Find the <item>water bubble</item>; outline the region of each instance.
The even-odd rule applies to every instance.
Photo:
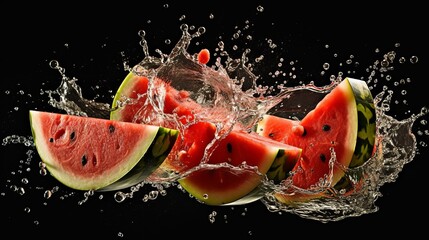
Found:
[[[217,212],[216,211],[212,211],[209,215],[209,219],[210,223],[214,223],[215,221],[215,217],[217,216]]]
[[[118,232],[117,236],[122,238],[123,236],[124,238],[124,234],[122,232]]]
[[[119,203],[123,202],[127,197],[126,194],[120,191],[119,191],[115,193],[114,196],[115,201]]]
[[[25,207],[24,210],[24,212],[29,213],[30,213],[31,209],[29,207]]]
[[[143,37],[145,37],[146,33],[144,30],[139,30],[138,32],[138,36]]]
[[[164,4],[163,6],[164,8],[168,8],[169,6],[169,4]]]
[[[381,62],[381,66],[384,67],[390,66],[389,65],[389,61],[387,59],[383,59]]]
[[[258,12],[263,12],[264,10],[264,8],[263,7],[259,5],[256,9],[257,9]]]
[[[214,19],[214,14],[210,14],[209,17],[209,19]]]
[[[413,64],[417,63],[418,61],[418,57],[417,56],[413,56],[410,58],[410,62]]]
[[[157,197],[159,192],[154,190],[155,191],[150,191],[148,195],[149,199],[151,200],[155,200]]]
[[[166,39],[165,42],[165,44],[169,45],[170,43],[171,45],[171,40],[170,39]]]
[[[52,195],[52,192],[50,190],[46,190],[44,193],[44,197],[45,199],[49,199]]]
[[[25,193],[25,189],[23,187],[19,187],[21,188],[18,188],[17,192],[21,195],[24,195]]]
[[[399,63],[403,64],[404,63],[406,62],[406,58],[404,57],[400,57],[399,59]]]
[[[49,66],[53,69],[57,69],[59,66],[59,62],[56,60],[52,60],[49,62]]]
[[[328,63],[324,63],[323,65],[323,69],[326,70],[328,70],[330,66],[330,64]]]
[[[328,43],[327,45],[326,43],[325,48],[328,49],[329,47]]]
[[[183,21],[186,17],[187,16],[183,15],[179,18],[179,21]]]
[[[30,181],[26,178],[22,178],[21,181],[23,184],[28,184],[29,182]]]

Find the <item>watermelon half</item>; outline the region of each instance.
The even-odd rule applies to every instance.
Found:
[[[257,125],[256,132],[271,139],[298,147],[302,149],[302,157],[293,170],[292,182],[295,187],[307,190],[320,191],[321,194],[300,194],[279,192],[275,195],[279,201],[287,203],[304,200],[323,195],[323,191],[340,183],[344,183],[347,179],[343,178],[347,168],[360,166],[370,159],[373,153],[376,134],[376,114],[373,99],[370,91],[364,81],[351,78],[346,78],[340,83],[318,103],[316,107],[299,121],[279,117],[271,115],[265,115]],[[330,158],[335,159],[334,165],[330,164]]]
[[[65,185],[76,190],[93,190],[106,191],[122,189],[136,184],[142,181],[154,171],[164,161],[171,150],[178,136],[177,130],[151,125],[136,124],[102,119],[69,115],[31,110],[29,114],[32,132],[37,150],[41,158],[50,174]]]
[[[253,134],[239,130],[234,130],[224,138],[217,142],[215,147],[210,156],[202,163],[206,150],[215,138],[216,130],[215,125],[209,122],[192,122],[194,114],[201,110],[201,106],[191,99],[189,93],[183,90],[179,91],[155,77],[151,83],[148,78],[130,72],[121,84],[115,96],[111,115],[111,119],[122,121],[139,122],[167,126],[172,126],[162,120],[157,111],[162,111],[162,114],[174,114],[185,127],[181,129],[180,136],[166,160],[156,171],[154,175],[172,172],[185,176],[178,181],[184,189],[200,201],[210,205],[220,205],[230,203],[243,204],[260,199],[263,195],[252,193],[260,184],[265,174],[271,179],[279,181],[287,177],[290,171],[297,161],[301,153],[301,149],[281,143]],[[162,106],[162,109],[157,109],[148,102],[148,90],[151,84],[156,87],[155,91],[163,92],[164,97],[158,96],[158,103],[156,107]],[[121,105],[124,99],[130,99],[130,104]],[[155,181],[157,177],[149,177]],[[243,168],[239,169],[240,164]]]

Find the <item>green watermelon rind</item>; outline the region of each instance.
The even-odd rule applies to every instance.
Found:
[[[49,141],[43,141],[43,134],[38,119],[38,115],[44,113],[30,109],[30,121],[31,129],[36,149],[42,161],[51,175],[67,187],[77,190],[100,190],[104,188],[104,191],[118,189],[117,187],[111,188],[109,190],[108,186],[121,179],[123,183],[121,186],[123,188],[131,186],[136,183],[134,175],[129,182],[124,178],[132,169],[140,164],[153,164],[146,161],[147,153],[158,134],[166,131],[170,132],[170,136],[175,136],[170,140],[174,140],[178,135],[178,131],[171,129],[163,129],[162,127],[154,126],[147,126],[147,133],[135,146],[128,158],[123,161],[122,163],[106,172],[102,175],[91,178],[85,178],[77,173],[72,173],[64,170],[61,165],[50,152],[48,144],[44,144]],[[145,175],[147,175],[153,171],[153,168],[147,167]],[[122,122],[121,124],[135,124]],[[159,162],[154,162],[155,166],[159,164]],[[174,145],[173,141],[170,145]]]
[[[160,126],[153,140],[146,153],[136,165],[124,176],[120,179],[109,185],[98,190],[101,191],[110,191],[122,189],[133,186],[146,180],[164,161],[166,159],[179,135],[179,131],[177,130],[161,127]],[[161,150],[158,146],[162,146]]]
[[[353,157],[349,165],[350,168],[352,168],[360,166],[370,159],[373,153],[373,149],[375,144],[376,130],[376,111],[374,101],[371,93],[364,81],[357,80],[357,81],[351,78],[347,78],[351,88],[352,88],[356,102],[358,118],[358,127],[357,140]]]
[[[112,104],[112,110],[110,113],[110,118],[111,120],[122,119],[121,116],[122,109],[118,108],[118,104],[123,96],[128,96],[130,95],[130,91],[135,87],[135,83],[132,82],[135,80],[136,75],[131,72],[129,72],[124,79],[118,89],[114,97]]]
[[[347,87],[342,85],[343,89],[352,95],[354,102],[353,110],[355,108],[357,127],[356,139],[352,156],[345,168],[355,168],[361,166],[371,158],[373,154],[373,149],[375,144],[376,130],[376,114],[374,101],[369,89],[364,81],[347,77],[344,81],[347,82]],[[347,173],[342,170],[343,168],[338,169],[334,175],[335,177],[332,184],[336,190],[345,189],[350,190],[352,184],[349,179]],[[323,194],[316,194],[313,196],[308,195],[304,197],[298,194],[296,198],[293,195],[280,197],[282,201],[289,204],[294,202],[293,198],[297,201],[306,200],[323,196]],[[271,115],[265,115],[255,128],[255,131],[259,133],[263,130],[267,120]],[[359,178],[362,176],[356,176]]]
[[[185,177],[178,180],[179,184],[190,194],[198,200],[207,205],[220,206],[243,205],[259,200],[265,196],[266,190],[263,189],[263,184],[264,174],[270,181],[274,177],[276,181],[283,175],[286,179],[293,166],[284,173],[279,175],[281,171],[273,169],[274,162],[275,163],[282,168],[287,162],[292,161],[296,162],[300,156],[302,150],[298,148],[289,145],[282,147],[283,144],[278,145],[268,138],[264,141],[260,138],[255,138],[252,140],[266,145],[265,146],[266,153],[260,161],[261,164],[257,166],[258,168],[259,176],[252,179],[247,179],[247,182],[243,183],[239,189],[229,189],[221,194],[217,193],[209,194],[203,189],[198,188],[189,178]],[[269,141],[275,144],[276,145],[269,145]],[[296,159],[295,160],[290,157],[295,155]],[[290,152],[294,154],[287,154]],[[234,134],[233,132],[229,134]]]

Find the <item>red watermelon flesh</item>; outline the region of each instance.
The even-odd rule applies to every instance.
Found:
[[[271,171],[276,171],[271,168],[277,159],[283,163],[280,167],[287,167],[281,170],[287,173],[293,169],[292,168],[301,155],[301,149],[262,137],[256,134],[250,133],[236,129],[219,141],[205,163],[212,166],[201,168],[201,160],[204,159],[205,150],[214,138],[216,129],[213,124],[205,122],[199,122],[186,129],[184,133],[184,145],[178,154],[178,160],[181,165],[180,171],[183,172],[192,169],[191,173],[179,180],[180,185],[199,200],[209,205],[220,205],[230,203],[243,197],[257,187],[261,182],[263,176]],[[230,166],[221,166],[225,164]]]
[[[344,169],[352,165],[357,165],[361,164],[370,158],[374,146],[375,132],[375,111],[372,97],[364,81],[346,78],[321,100],[314,109],[307,114],[301,121],[292,120],[269,115],[263,117],[256,130],[261,135],[285,143],[302,148],[302,157],[294,169],[295,173],[292,178],[294,186],[305,189],[321,189],[333,186],[345,175]],[[332,168],[329,163],[331,158],[337,160]],[[331,148],[336,155],[331,157]],[[326,179],[331,184],[322,184]],[[332,172],[332,179],[328,178]]]
[[[79,190],[114,190],[131,186],[142,181],[156,169],[164,160],[172,148],[178,135],[178,131],[157,126],[138,124],[70,115],[36,111],[30,111],[30,117],[33,136],[39,154],[51,175],[68,187]]]
[[[171,128],[175,128],[178,126],[173,122],[165,122],[165,118],[159,114],[163,113],[168,114],[174,113],[178,115],[182,124],[184,124],[193,120],[193,112],[198,111],[201,107],[190,98],[188,91],[179,91],[170,86],[169,84],[158,78],[153,78],[153,94],[162,95],[151,98],[156,99],[160,102],[153,104],[148,102],[148,97],[149,79],[144,76],[140,76],[130,72],[126,77],[119,88],[113,101],[112,108],[114,109],[111,113],[110,119],[128,122],[141,123],[145,123],[163,126]],[[120,101],[125,102],[125,104],[120,106]],[[162,108],[155,110],[154,106]]]

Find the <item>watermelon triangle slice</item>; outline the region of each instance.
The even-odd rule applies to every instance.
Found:
[[[376,133],[376,114],[373,99],[370,91],[364,81],[351,78],[346,78],[340,83],[317,104],[315,108],[299,121],[266,114],[257,125],[256,132],[265,137],[301,148],[302,152],[302,157],[293,170],[292,183],[294,187],[322,193],[340,182],[344,182],[345,170],[350,167],[356,167],[365,163],[373,155]],[[286,193],[279,192],[276,196],[281,201],[287,203],[323,195],[319,194],[309,195],[302,199],[302,194]]]
[[[107,191],[116,190],[132,186],[144,180],[161,165],[171,150],[178,136],[177,130],[151,125],[147,125],[123,122],[94,118],[69,115],[31,110],[29,114],[32,132],[37,150],[42,160],[50,174],[65,185],[75,190],[90,190]]]

